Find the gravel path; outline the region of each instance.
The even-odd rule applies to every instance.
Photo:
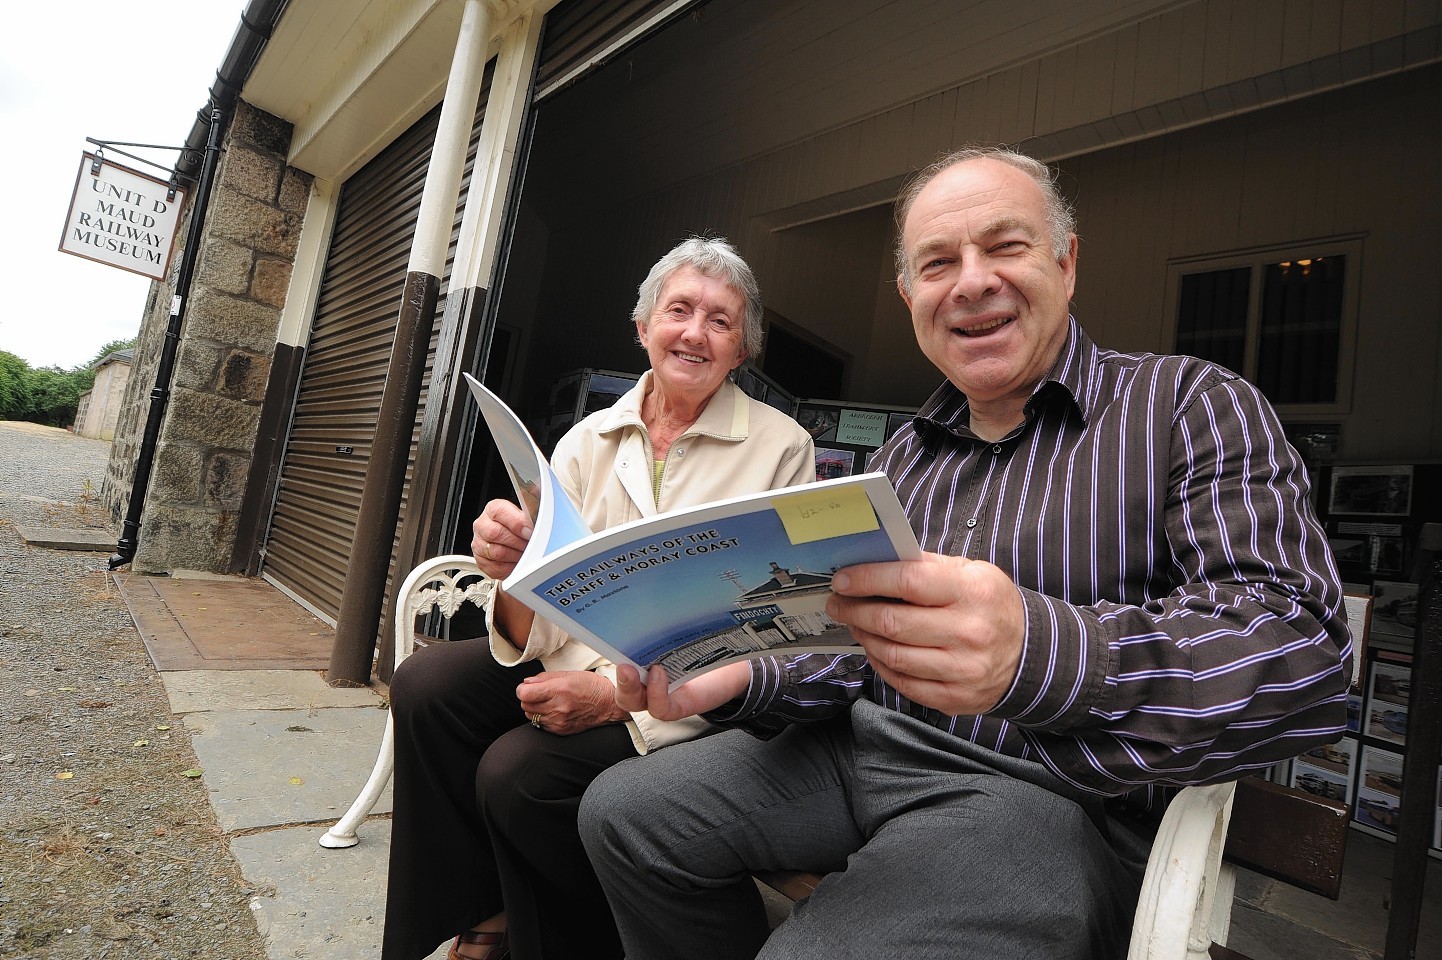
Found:
[[[170,712],[163,687],[106,568],[107,555],[29,548],[15,526],[111,528],[98,499],[111,444],[32,424],[0,421],[0,741],[0,958],[63,958],[264,960],[266,953],[249,906],[252,898],[211,810],[203,780],[185,776],[198,765],[184,727]]]

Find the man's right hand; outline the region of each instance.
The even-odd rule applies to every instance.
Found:
[[[743,661],[724,666],[703,674],[668,692],[668,679],[662,666],[652,666],[646,682],[642,683],[639,672],[630,665],[618,665],[616,702],[630,713],[644,710],[659,720],[676,720],[712,710],[743,693],[749,685],[751,671],[749,662]]]

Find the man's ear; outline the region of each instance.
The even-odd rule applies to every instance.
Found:
[[[637,340],[644,349],[647,345],[647,341],[648,323],[646,319],[637,319],[635,322],[637,333]]]
[[[1068,302],[1073,298],[1075,286],[1077,262],[1079,250],[1079,242],[1076,234],[1069,234],[1069,242],[1067,254],[1058,262],[1063,274]]]
[[[898,273],[896,280],[898,292],[901,298],[909,311],[912,307],[912,299],[903,275]]]

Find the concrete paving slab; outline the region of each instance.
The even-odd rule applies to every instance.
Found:
[[[25,542],[33,547],[72,551],[100,552],[111,553],[117,545],[117,537],[108,531],[86,528],[48,528],[20,525],[16,525],[16,530]]]
[[[372,771],[386,722],[386,712],[377,709],[335,708],[312,710],[247,710],[193,713],[184,715],[221,830],[227,832],[293,824],[323,824],[340,817],[348,808]],[[392,808],[389,784],[373,812],[387,812]],[[312,826],[313,842],[324,828]]]
[[[329,686],[320,672],[300,670],[189,670],[159,672],[168,695],[172,711],[178,714],[239,709],[312,709],[346,707],[382,707],[385,702],[379,691],[371,688],[337,688]]]
[[[379,955],[383,927],[386,871],[389,857],[390,821],[380,820],[366,823],[359,846],[334,851],[317,846],[315,828],[299,827],[267,831],[233,838],[230,845],[248,883],[258,891],[251,904],[271,960],[318,958],[326,960],[371,960]],[[427,960],[444,960],[447,952],[444,944]]]

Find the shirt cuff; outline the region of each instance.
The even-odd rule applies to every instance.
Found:
[[[1040,729],[1061,730],[1084,724],[1098,701],[1111,665],[1112,652],[1095,617],[1083,609],[1031,590],[1019,588],[1025,612],[1025,630],[1019,669],[1011,687],[989,715]]]

